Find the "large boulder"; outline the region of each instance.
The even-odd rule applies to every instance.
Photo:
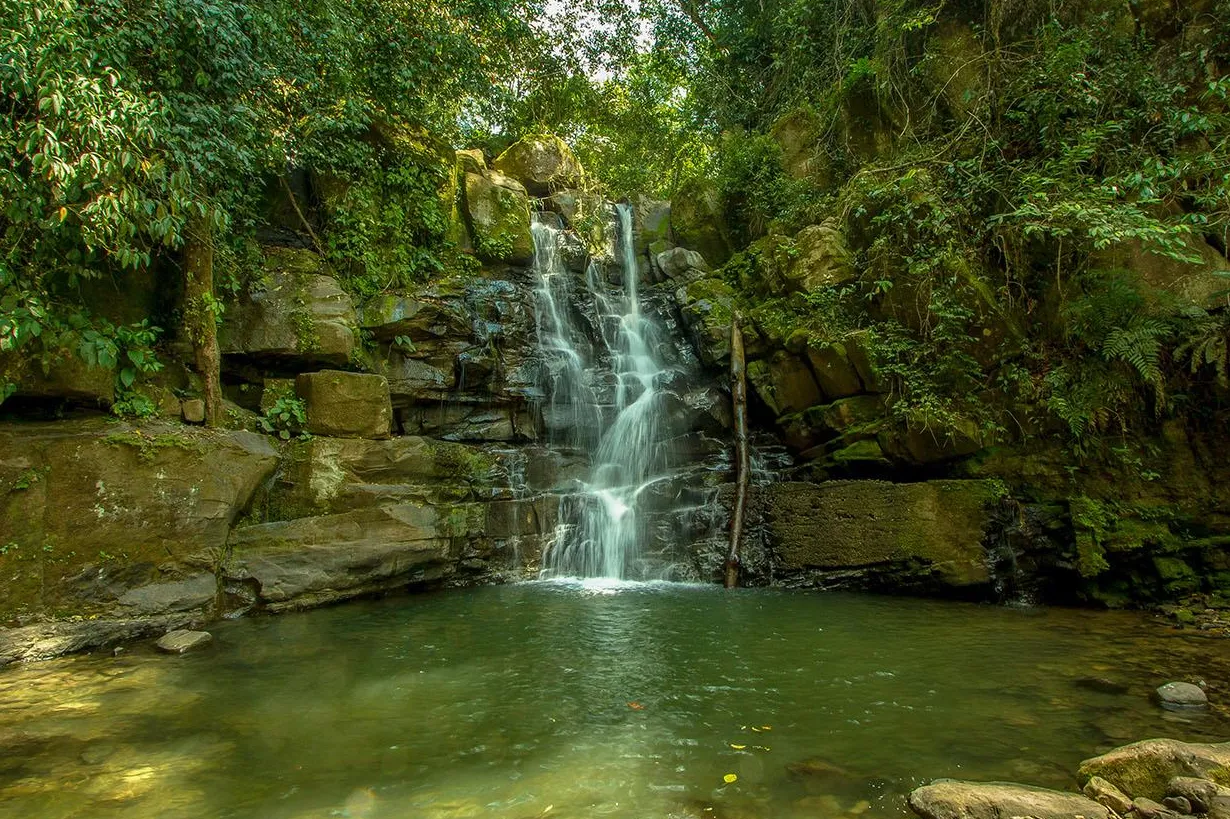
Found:
[[[720,193],[714,183],[697,179],[683,184],[672,199],[669,220],[669,227],[674,241],[677,245],[698,251],[710,264],[721,266],[731,257],[732,249]]]
[[[748,380],[755,392],[769,409],[778,417],[791,413],[798,412],[822,402],[823,396],[811,368],[797,356],[784,351],[777,351],[770,358],[748,362],[746,369]]]
[[[700,253],[683,248],[675,247],[656,254],[653,261],[657,269],[666,279],[677,282],[684,282],[703,277],[709,272],[709,267]]]
[[[777,483],[764,489],[769,542],[775,554],[779,573],[788,584],[827,587],[901,588],[928,591],[955,591],[986,585],[989,581],[984,541],[992,527],[992,513],[999,494],[994,481],[941,480],[904,484],[875,481],[831,481],[824,483]]]
[[[465,215],[474,248],[479,257],[489,261],[527,264],[532,259],[534,250],[532,235],[529,201],[525,187],[520,183],[500,173],[490,171],[483,174],[468,172],[464,176]]]
[[[1230,743],[1210,744],[1188,743],[1170,739],[1150,739],[1125,746],[1082,762],[1078,773],[1082,783],[1095,776],[1102,778],[1132,797],[1161,801],[1167,796],[1170,780],[1178,776],[1211,780],[1222,785],[1230,785]]]
[[[350,298],[332,276],[325,275],[326,267],[320,256],[310,250],[282,247],[266,247],[264,251],[264,267],[259,278],[236,302],[228,304],[219,333],[219,345],[224,355],[249,357],[298,368],[319,364],[345,364],[355,349],[356,315]]]
[[[387,438],[391,429],[392,412],[388,381],[384,376],[329,370],[300,374],[296,380],[295,391],[307,404],[305,429],[312,434],[340,437],[371,438]]]
[[[533,135],[525,137],[510,147],[493,162],[497,171],[522,183],[528,192],[536,196],[545,196],[560,190],[579,187],[584,177],[583,169],[571,150],[563,140],[554,135]]]
[[[834,220],[827,220],[821,224],[804,227],[794,238],[796,255],[783,272],[784,277],[795,287],[805,292],[810,292],[847,283],[854,280],[853,255],[847,245],[845,238]]]
[[[1082,795],[1010,783],[994,782],[967,782],[951,780],[940,780],[915,790],[907,797],[910,810],[924,819],[1016,819],[1023,816],[1032,819],[1109,819],[1110,813],[1105,807]]]
[[[273,472],[279,457],[266,438],[249,432],[223,432],[158,423],[132,425],[93,419],[41,424],[0,424],[0,544],[7,544],[0,558],[6,593],[0,596],[0,619],[22,612],[90,613],[117,605],[135,616],[201,607],[213,599],[197,555],[223,551],[230,526],[248,505],[257,487]]]

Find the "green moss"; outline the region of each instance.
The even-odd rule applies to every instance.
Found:
[[[492,484],[494,470],[497,465],[496,458],[470,446],[440,441],[430,441],[430,449],[435,470],[441,477],[462,480],[473,486],[488,486]]]
[[[105,443],[116,446],[128,446],[137,450],[138,456],[142,461],[151,462],[164,450],[172,448],[203,455],[207,449],[205,441],[195,436],[187,436],[167,433],[154,435],[147,435],[139,431],[110,434],[103,439]]]

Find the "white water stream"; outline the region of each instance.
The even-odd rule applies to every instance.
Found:
[[[590,298],[614,381],[613,405],[604,409],[598,397],[599,369],[593,355],[585,355],[589,344],[570,317],[574,297],[568,272],[558,252],[562,231],[541,219],[533,226],[535,243],[536,309],[540,345],[549,368],[549,410],[569,430],[566,443],[585,448],[590,457],[590,473],[579,492],[563,499],[560,526],[544,554],[543,575],[547,577],[579,577],[626,578],[644,575],[637,562],[645,531],[643,492],[665,476],[665,454],[660,432],[661,394],[658,383],[665,370],[656,352],[664,341],[655,323],[641,310],[630,205],[617,205],[618,219],[617,245],[622,271],[622,289],[611,285],[601,262],[590,262],[586,275],[586,295]]]

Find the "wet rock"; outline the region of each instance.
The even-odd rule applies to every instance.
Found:
[[[1208,698],[1204,691],[1199,686],[1185,682],[1169,682],[1157,688],[1155,693],[1158,700],[1164,708],[1175,710],[1197,709],[1204,708],[1208,705]]]
[[[389,437],[392,412],[388,381],[383,376],[326,370],[317,372],[300,374],[296,380],[296,392],[307,404],[305,429],[312,434],[340,437],[375,438]]]
[[[1083,787],[1083,794],[1120,815],[1125,815],[1132,807],[1132,800],[1107,780],[1094,776]]]
[[[546,196],[556,191],[580,186],[584,175],[581,165],[566,143],[558,137],[551,135],[535,135],[525,137],[511,146],[494,161],[494,166],[497,171],[523,184],[528,192],[536,196]]]
[[[1199,779],[1210,779],[1220,784],[1230,785],[1230,743],[1212,744],[1187,743],[1171,739],[1150,739],[1115,749],[1103,755],[1086,760],[1080,765],[1079,776],[1083,781],[1097,775],[1110,782],[1127,794],[1157,800],[1165,798],[1171,780],[1176,777],[1191,777]]]
[[[1173,777],[1167,785],[1167,792],[1173,797],[1180,797],[1188,801],[1195,811],[1201,813],[1208,813],[1217,800],[1230,800],[1230,789],[1210,780],[1190,777]]]
[[[177,630],[166,634],[156,642],[157,649],[165,653],[176,654],[181,654],[204,647],[213,641],[212,634],[203,631]]]
[[[310,250],[281,247],[266,247],[263,272],[255,285],[236,302],[228,305],[219,332],[219,345],[223,354],[276,361],[284,365],[299,366],[313,363],[344,364],[355,349],[356,319],[353,303],[334,278],[325,274],[326,268],[320,256]]]
[[[824,483],[778,483],[764,489],[768,542],[777,555],[779,570],[789,584],[826,587],[950,589],[989,583],[985,549],[981,545],[992,521],[992,507],[997,496],[994,483],[981,481],[936,481],[902,484],[879,481],[831,481]]]
[[[911,792],[907,802],[913,812],[924,819],[1008,819],[1027,816],[1036,819],[1109,819],[1109,813],[1106,807],[1080,795],[1009,783],[984,783],[941,780]]]

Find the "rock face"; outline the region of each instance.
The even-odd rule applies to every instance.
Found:
[[[117,605],[134,613],[202,608],[213,598],[191,579],[208,569],[208,553],[223,551],[230,527],[277,464],[278,456],[265,437],[247,432],[219,432],[161,423],[131,425],[96,419],[43,424],[0,424],[0,543],[12,544],[0,558],[6,590],[0,605],[0,617],[53,610],[62,613],[91,613]],[[133,589],[163,582],[162,592],[133,597]]]
[[[490,261],[528,264],[533,255],[533,244],[530,228],[531,219],[527,192],[522,184],[498,172],[488,171],[484,173],[466,172],[464,178],[464,199],[466,207],[465,215],[475,249],[480,258]]]
[[[909,795],[908,804],[913,812],[924,819],[1013,819],[1017,817],[1030,817],[1034,819],[1109,819],[1110,815],[1105,807],[1081,795],[1007,783],[987,783],[941,780],[915,790]]]
[[[825,483],[778,483],[765,488],[767,539],[784,583],[803,586],[873,588],[886,587],[955,592],[972,589],[989,583],[986,552],[983,543],[991,527],[991,514],[998,492],[991,482],[951,480],[897,485],[880,481],[833,481]]]
[[[388,381],[382,376],[328,370],[298,375],[295,387],[297,393],[307,404],[305,429],[312,434],[340,437],[381,438],[389,436],[392,413]]]
[[[265,266],[259,281],[234,304],[228,305],[219,332],[219,343],[223,355],[247,357],[300,368],[314,364],[345,364],[355,349],[356,315],[350,298],[333,277],[325,275],[324,261],[313,251],[283,247],[265,248]]]
[[[1222,785],[1230,785],[1230,743],[1212,744],[1186,743],[1169,739],[1151,739],[1121,747],[1101,756],[1086,760],[1080,766],[1079,774],[1082,781],[1095,777],[1101,777],[1128,795],[1160,801],[1167,796],[1170,781],[1177,776],[1211,780]]]
[[[546,196],[560,190],[580,187],[584,174],[580,164],[566,143],[558,137],[551,135],[535,135],[526,137],[511,146],[495,160],[494,165],[497,171],[523,184],[528,192],[536,196]]]

